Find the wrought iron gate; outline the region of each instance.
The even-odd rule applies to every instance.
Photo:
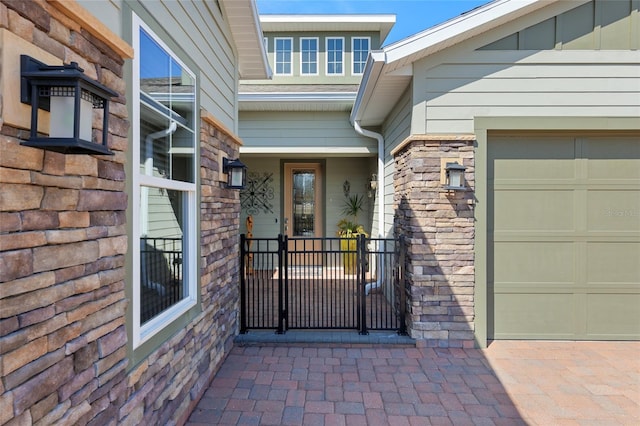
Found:
[[[291,329],[354,329],[365,335],[370,330],[393,330],[406,335],[405,315],[406,295],[404,280],[404,244],[402,240],[367,238],[361,235],[356,238],[291,238],[280,235],[276,238],[248,238],[243,234],[241,238],[240,262],[241,268],[241,334],[253,329],[275,329],[279,334]]]

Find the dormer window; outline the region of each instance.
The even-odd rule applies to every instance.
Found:
[[[352,56],[353,60],[352,65],[352,73],[355,75],[363,75],[365,67],[369,51],[370,51],[370,37],[359,38],[355,37],[352,40]]]
[[[274,42],[275,44],[275,75],[284,75],[288,76],[292,75],[292,54],[293,38],[275,38]]]
[[[328,37],[326,40],[326,48],[327,64],[326,71],[327,75],[344,75],[344,69],[343,65],[344,61],[344,37]]]
[[[300,44],[301,62],[300,75],[318,75],[318,37],[314,38],[300,38]]]

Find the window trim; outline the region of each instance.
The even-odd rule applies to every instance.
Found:
[[[281,76],[293,76],[293,49],[294,43],[292,37],[274,37],[274,75]],[[289,73],[278,73],[278,40],[288,40],[290,43],[289,58],[289,62],[281,62],[284,64],[289,63]]]
[[[345,76],[345,65],[344,61],[345,51],[345,37],[327,37],[325,41],[325,49],[326,57],[325,66],[326,64],[325,72],[327,76]],[[340,51],[340,55],[341,73],[329,73],[329,42],[332,40],[340,40],[342,44],[342,48]]]
[[[364,74],[364,70],[366,66],[367,58],[371,50],[371,37],[352,37],[351,42],[351,69],[352,75],[356,75],[361,76]],[[355,69],[356,62],[355,59],[355,44],[356,40],[367,40],[368,46],[367,54],[364,59],[362,68],[362,72],[356,72]]]
[[[300,49],[300,76],[319,76],[319,59],[318,61],[319,55],[319,37],[301,37],[299,45]],[[303,56],[305,51],[303,49],[303,40],[315,40],[316,44],[315,54],[315,58],[316,72],[314,73],[304,73],[303,70]]]
[[[140,31],[143,30],[186,72],[193,78],[195,95],[199,89],[196,75],[164,41],[136,13],[132,13],[132,44],[136,53],[132,61],[132,171],[131,175],[132,185],[132,218],[138,218],[141,209],[139,203],[142,186],[161,188],[183,192],[186,196],[185,216],[187,220],[183,232],[185,242],[183,248],[185,252],[182,259],[186,259],[183,270],[188,296],[142,325],[140,321],[141,298],[140,291],[140,273],[141,255],[138,241],[140,237],[140,222],[135,219],[131,221],[132,239],[132,304],[132,346],[134,350],[143,345],[197,305],[199,276],[198,268],[197,225],[198,210],[197,201],[198,164],[197,159],[199,140],[198,120],[194,119],[192,126],[194,147],[193,182],[185,182],[141,174],[139,169],[140,159],[140,133],[139,128],[141,116],[140,106],[142,101],[140,83]],[[194,100],[194,115],[198,115],[197,95]]]

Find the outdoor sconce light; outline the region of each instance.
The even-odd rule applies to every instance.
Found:
[[[467,189],[464,185],[464,172],[466,167],[456,162],[447,162],[445,167],[446,175],[446,184],[444,188],[447,190],[460,191],[464,191]]]
[[[370,176],[369,188],[373,191],[375,191],[377,188],[377,173],[376,175],[375,173]]]
[[[377,188],[377,174],[373,173],[369,178],[369,182],[367,184],[367,194],[368,198],[372,198]]]
[[[244,189],[246,185],[247,173],[247,167],[239,159],[231,160],[223,157],[223,173],[227,174],[227,180],[226,187],[230,189]]]
[[[118,95],[116,92],[86,76],[77,63],[73,62],[69,65],[55,66],[47,65],[27,55],[21,55],[21,103],[31,104],[31,121],[30,138],[21,145],[25,145],[70,154],[114,154],[107,148],[109,107],[109,99]],[[98,143],[92,141],[93,109],[103,109],[102,142]],[[38,127],[39,109],[50,111],[50,136],[38,136]]]

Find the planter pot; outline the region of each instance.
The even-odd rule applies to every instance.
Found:
[[[350,238],[342,238],[340,241],[340,248],[342,252],[343,266],[345,274],[356,274],[357,270],[357,234],[354,234],[354,236]]]

